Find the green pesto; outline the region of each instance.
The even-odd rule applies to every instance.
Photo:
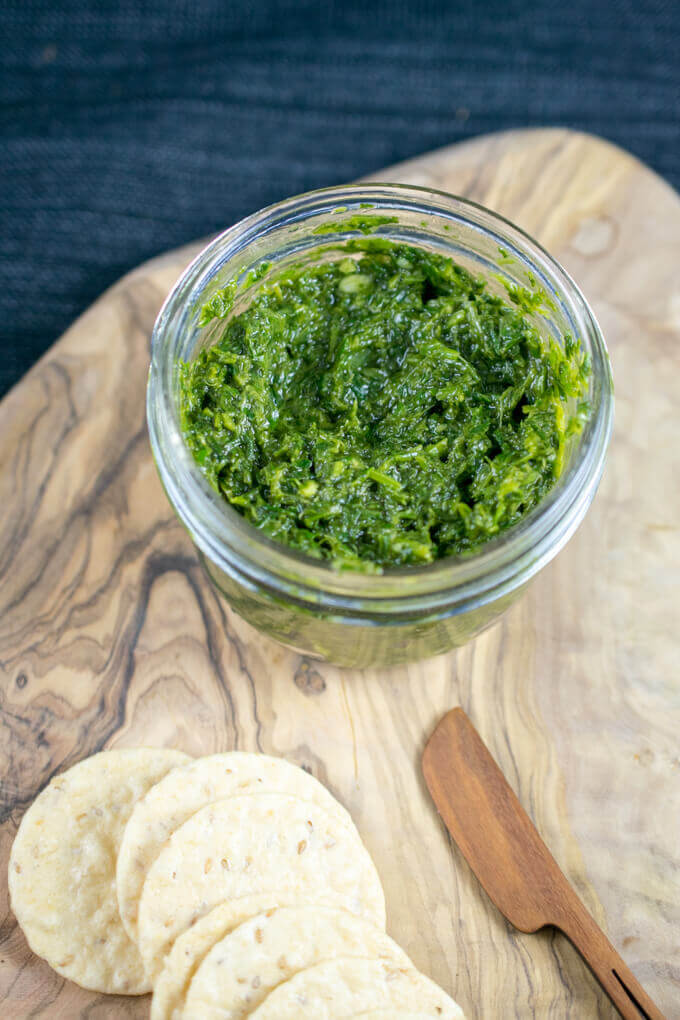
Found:
[[[345,220],[339,221],[330,221],[316,227],[312,232],[314,235],[333,234],[344,231],[358,232],[362,234],[371,234],[381,226],[398,222],[398,218],[394,216],[374,215],[355,215]],[[336,208],[335,212],[345,211]]]
[[[246,311],[228,318],[236,290],[232,286],[211,299],[202,312],[202,325],[218,317],[226,319],[219,341],[180,367],[182,428],[189,447],[208,480],[234,508],[275,540],[344,568],[366,570],[422,564],[472,551],[517,522],[546,495],[561,472],[567,438],[580,428],[588,408],[583,402],[589,368],[578,342],[566,335],[561,346],[540,336],[526,314],[540,306],[524,288],[510,289],[508,301],[492,294],[483,283],[447,257],[380,239],[349,241],[332,261],[290,268],[261,283]]]

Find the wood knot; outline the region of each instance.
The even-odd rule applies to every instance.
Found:
[[[318,670],[314,668],[308,660],[303,659],[300,664],[295,674],[294,679],[295,685],[305,694],[309,696],[317,695],[323,693],[326,688],[326,682]]]
[[[28,679],[26,674],[22,672],[16,678],[16,684],[17,688],[22,689],[27,685]]]

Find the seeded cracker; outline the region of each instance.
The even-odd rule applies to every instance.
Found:
[[[433,982],[413,968],[402,969],[384,961],[344,958],[320,964],[300,973],[271,992],[265,1001],[250,1014],[249,1020],[337,1020],[377,1009],[384,1010],[392,1017],[399,1012],[416,1010],[443,1020],[465,1020],[460,1007]]]
[[[255,895],[219,904],[182,934],[174,943],[154,986],[150,1020],[182,1020],[187,991],[194,975],[210,950],[229,933],[255,915],[282,907],[311,905],[290,894],[286,895],[280,892]],[[324,899],[328,905],[347,908],[347,899],[330,892]],[[317,902],[316,906],[324,906]]]
[[[342,910],[307,906],[274,910],[252,918],[227,935],[211,949],[198,969],[189,987],[182,1020],[243,1020],[275,987],[301,971],[324,961],[344,957],[380,958],[400,968],[412,968],[411,961],[388,935],[368,922]]]
[[[25,813],[12,848],[9,870],[9,885],[12,907],[32,950],[48,962],[60,974],[86,988],[107,993],[142,994],[150,989],[138,950],[126,934],[119,915],[115,887],[116,856],[122,832],[135,802],[170,769],[189,759],[181,752],[161,748],[107,751],[92,756],[52,780]]]
[[[264,792],[283,792],[319,804],[346,826],[356,832],[351,817],[322,784],[302,769],[284,759],[244,752],[226,752],[195,760],[169,773],[136,804],[123,835],[117,866],[117,888],[119,908],[126,930],[133,940],[137,939],[137,916],[139,900],[148,871],[167,840],[194,813],[210,803],[236,795]]]
[[[150,869],[143,888],[138,917],[139,947],[150,977],[155,980],[175,939],[218,903],[260,893],[295,895],[301,900],[323,900],[333,893],[346,897],[350,911],[385,928],[385,899],[374,864],[358,836],[322,807],[286,794],[262,794],[229,798],[201,809],[174,833]]]

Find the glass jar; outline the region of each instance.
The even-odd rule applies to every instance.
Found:
[[[558,553],[583,519],[601,477],[613,418],[613,389],[608,355],[598,324],[580,292],[568,275],[536,242],[506,220],[476,204],[434,190],[395,185],[361,184],[317,191],[292,198],[251,215],[212,241],[188,267],[165,302],[154,327],[146,413],[153,452],[167,496],[192,538],[211,579],[235,611],[266,634],[308,655],[355,667],[384,666],[431,656],[465,643],[490,624],[517,598],[529,580]],[[206,481],[183,440],[179,415],[178,362],[188,360],[215,338],[215,326],[199,327],[200,309],[217,290],[234,280],[243,288],[235,308],[243,307],[263,280],[294,262],[332,257],[334,248],[363,233],[374,216],[372,235],[446,254],[486,281],[489,290],[507,297],[507,284],[542,289],[547,312],[530,317],[540,332],[561,342],[566,334],[579,338],[592,363],[588,398],[591,408],[582,432],[569,442],[562,474],[544,500],[517,524],[472,555],[441,560],[426,566],[386,570],[380,575],[341,570],[275,542],[239,515]]]

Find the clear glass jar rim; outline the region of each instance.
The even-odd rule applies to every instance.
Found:
[[[394,184],[358,184],[312,191],[262,209],[220,234],[203,249],[181,276],[160,310],[152,335],[152,355],[147,396],[147,414],[151,443],[163,485],[177,512],[203,554],[224,571],[238,574],[242,581],[329,611],[374,608],[404,612],[433,611],[443,606],[460,611],[485,602],[524,583],[557,553],[578,526],[594,495],[601,476],[613,418],[613,387],[607,349],[595,316],[572,278],[535,240],[502,216],[466,199],[428,188]],[[173,366],[164,354],[163,339],[169,330],[182,328],[183,312],[214,276],[215,267],[256,239],[284,224],[344,208],[349,214],[368,202],[377,210],[405,210],[425,216],[435,214],[481,230],[519,254],[528,268],[551,280],[567,307],[589,349],[592,366],[591,412],[578,441],[571,463],[544,500],[514,527],[490,541],[475,555],[440,560],[426,566],[389,569],[380,574],[336,570],[329,562],[315,559],[273,541],[229,506],[206,482],[183,440],[173,397]],[[327,234],[318,241],[328,244]]]

